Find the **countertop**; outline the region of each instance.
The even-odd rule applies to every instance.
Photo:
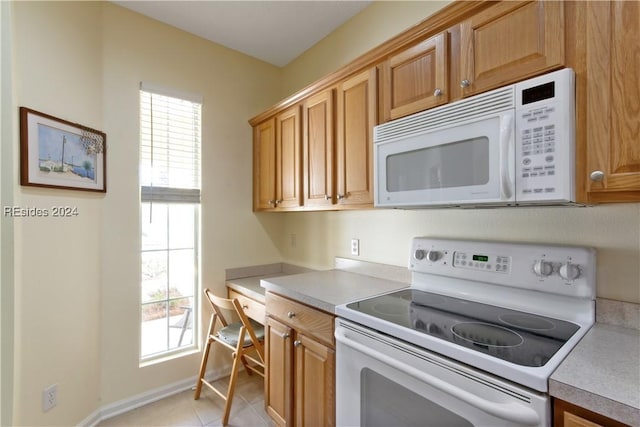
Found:
[[[566,358],[549,379],[549,391],[550,395],[632,426],[640,426],[640,329],[601,323],[596,323]]]
[[[227,287],[237,291],[251,298],[264,304],[265,302],[265,289],[260,286],[260,280],[313,271],[315,271],[310,269],[293,265],[282,263],[270,264],[246,267],[228,269],[225,271]]]
[[[408,287],[407,283],[339,270],[327,270],[315,272],[263,279],[261,281],[261,286],[267,290],[301,302],[323,311],[335,314],[335,306],[384,293]]]

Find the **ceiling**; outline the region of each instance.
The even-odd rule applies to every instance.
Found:
[[[259,1],[222,1],[218,0],[196,1],[163,1],[157,0],[133,1],[112,1],[119,5],[201,37],[280,67],[287,64],[370,4],[372,0],[360,1],[343,0],[335,1],[318,1],[314,0],[282,1],[265,0]]]

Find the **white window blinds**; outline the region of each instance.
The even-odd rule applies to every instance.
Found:
[[[161,202],[200,203],[201,108],[201,102],[196,102],[193,96],[179,94],[175,96],[167,91],[141,84],[140,96],[141,114],[140,174],[141,198],[143,202],[156,201]]]

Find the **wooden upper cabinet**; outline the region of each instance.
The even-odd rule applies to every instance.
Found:
[[[358,207],[373,206],[373,128],[377,123],[377,71],[375,67],[358,74],[340,83],[337,89],[337,153],[336,157],[337,173],[337,203],[344,207]]]
[[[586,113],[587,126],[585,158],[586,166],[578,171],[585,174],[588,202],[613,202],[640,201],[640,81],[636,73],[640,66],[640,2],[613,1],[609,2],[586,2],[586,48],[587,52]]]
[[[517,81],[563,66],[565,62],[564,55],[564,21],[563,4],[559,1],[536,1],[520,2],[504,1],[474,15],[460,24],[460,81],[450,83],[462,86],[462,95],[466,96],[502,86]]]
[[[254,210],[272,209],[275,205],[276,195],[276,136],[275,119],[270,119],[254,127],[253,166],[253,187],[254,191],[253,198],[253,206]]]
[[[381,64],[382,77],[382,121],[384,122],[446,103],[449,99],[448,82],[448,35],[446,31],[417,44],[392,56]]]
[[[276,120],[276,207],[281,209],[284,208],[296,208],[302,206],[301,177],[301,167],[302,153],[300,123],[301,123],[300,106],[294,106],[275,117]]]
[[[334,122],[334,90],[330,89],[319,93],[307,99],[303,105],[303,156],[304,206],[309,207],[329,207],[333,205],[335,199],[334,158],[334,135],[335,131]]]

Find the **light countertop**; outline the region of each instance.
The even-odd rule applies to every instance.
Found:
[[[269,264],[245,267],[226,269],[225,273],[226,277],[226,286],[255,300],[264,304],[265,302],[265,289],[260,286],[260,280],[265,279],[314,271],[310,269],[289,264],[282,263]]]
[[[328,270],[309,273],[271,278],[261,280],[261,286],[267,290],[298,301],[327,312],[335,314],[335,306],[384,293],[408,287],[407,283],[385,279],[339,270]]]
[[[600,323],[596,323],[572,351],[552,375],[549,381],[549,391],[550,395],[627,424],[640,427],[640,329]]]

